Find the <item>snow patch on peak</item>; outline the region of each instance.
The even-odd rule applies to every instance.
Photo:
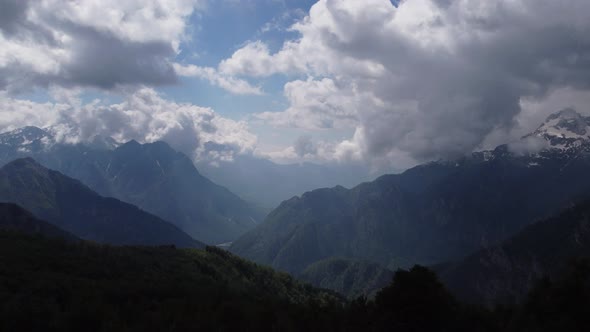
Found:
[[[83,144],[93,148],[107,150],[113,150],[122,144],[111,137],[95,135],[86,141],[82,142],[78,140],[73,140],[69,138],[75,136],[66,134],[76,129],[60,126],[53,126],[42,128],[29,126],[12,130],[4,133],[0,133],[0,145],[10,146],[17,151],[22,153],[26,153],[48,149],[57,144]]]
[[[540,127],[532,133],[523,137],[523,139],[527,139],[531,137],[536,137],[541,138],[548,142],[551,148],[556,149],[566,149],[579,147],[585,143],[590,141],[590,117],[586,117],[572,109],[565,109],[550,115]]]
[[[40,128],[30,126],[16,129],[5,133],[0,134],[0,144],[4,145],[8,145],[23,151],[30,151],[33,145],[44,145],[52,141],[52,135],[48,132]]]
[[[483,151],[483,160],[485,161],[489,161],[493,159],[494,158],[494,154],[493,151]]]

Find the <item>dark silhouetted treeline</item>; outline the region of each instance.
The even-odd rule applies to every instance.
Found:
[[[10,232],[0,232],[0,331],[583,331],[590,325],[590,263],[578,260],[561,280],[541,280],[520,306],[489,309],[460,303],[439,281],[435,273],[421,266],[396,272],[391,284],[378,293],[374,300],[358,299],[351,301],[329,291],[319,290],[298,282],[288,275],[248,262],[218,248],[209,247],[204,250],[176,248],[172,246],[152,247],[115,247],[83,242],[75,243]]]

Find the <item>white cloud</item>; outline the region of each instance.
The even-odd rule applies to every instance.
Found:
[[[252,153],[256,147],[257,137],[249,131],[246,123],[221,117],[211,109],[184,103],[178,103],[165,99],[151,88],[142,88],[128,95],[123,102],[116,104],[105,104],[99,100],[84,104],[72,96],[64,96],[63,91],[56,93],[63,97],[57,103],[38,103],[11,98],[7,96],[0,96],[0,130],[5,131],[29,125],[52,129],[60,141],[71,143],[87,141],[98,135],[112,137],[119,141],[127,141],[133,139],[143,142],[165,141],[175,148],[197,159],[223,158],[230,159],[236,154]]]
[[[4,12],[1,17],[3,21],[0,25],[0,90],[15,92],[30,89],[36,86],[46,87],[52,85],[71,86],[88,86],[109,89],[122,85],[154,85],[172,83],[176,78],[171,62],[178,52],[181,41],[187,38],[184,34],[193,11],[201,6],[202,0],[130,0],[126,1],[106,0],[88,0],[66,1],[60,0],[22,0],[17,3],[13,1],[0,1],[0,12]]]
[[[262,112],[254,116],[276,126],[289,127],[296,127],[312,129],[322,129],[340,127],[347,127],[354,126],[356,122],[357,110],[361,103],[360,97],[356,92],[354,87],[346,86],[338,86],[334,80],[327,78],[316,80],[310,78],[305,81],[299,80],[292,81],[287,83],[284,88],[284,94],[291,106],[283,112]]]
[[[32,6],[30,18],[37,17],[41,20],[48,21],[54,20],[66,22],[83,27],[90,27],[97,30],[106,31],[119,38],[134,42],[171,41],[177,44],[186,27],[186,18],[191,15],[194,9],[202,4],[202,0],[168,0],[164,1],[158,0],[86,0],[68,1],[58,0],[44,0],[37,6]]]
[[[219,65],[219,72],[232,76],[239,75],[243,75],[259,77],[268,76],[278,73],[288,73],[305,71],[305,64],[292,55],[295,49],[291,49],[289,43],[285,44],[283,50],[275,54],[271,55],[268,46],[264,43],[260,41],[248,43],[233,54],[231,58],[222,61]]]
[[[37,103],[32,101],[13,99],[0,93],[0,128],[4,131],[10,131],[27,125],[52,124],[56,122],[59,113],[68,109],[67,105],[56,104],[48,102],[46,103]]]
[[[202,67],[194,65],[186,65],[174,64],[174,68],[177,74],[181,76],[194,77],[205,79],[210,82],[210,84],[220,87],[225,90],[234,94],[241,95],[262,95],[263,93],[261,88],[257,86],[253,86],[245,80],[222,74],[215,69],[210,67]]]
[[[285,93],[291,105],[283,112],[262,113],[257,116],[275,125],[308,128],[327,128],[341,124],[344,118],[356,127],[355,136],[338,145],[348,152],[341,155],[371,160],[376,163],[409,164],[413,162],[456,156],[477,149],[493,134],[501,130],[510,131],[532,117],[518,117],[524,111],[521,104],[545,100],[554,90],[567,89],[585,92],[590,91],[590,44],[587,37],[590,30],[590,2],[583,0],[568,0],[564,2],[549,0],[508,0],[490,1],[468,0],[402,0],[397,8],[388,0],[351,1],[347,0],[320,0],[311,9],[308,15],[290,28],[301,36],[297,39],[286,41],[277,52],[271,52],[263,41],[250,42],[219,64],[219,70],[227,75],[261,77],[278,74],[317,77],[308,81],[295,80],[286,84]]]

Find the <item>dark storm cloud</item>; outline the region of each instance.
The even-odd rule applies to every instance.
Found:
[[[0,0],[0,29],[4,35],[11,35],[15,33],[19,26],[23,24],[26,18],[26,13],[30,0]]]
[[[300,136],[296,141],[294,145],[294,150],[298,157],[304,157],[307,155],[312,155],[312,156],[316,154],[318,150],[311,137],[309,136]]]
[[[387,22],[376,15],[367,15],[364,22],[354,27],[354,32],[341,39],[328,34],[327,44],[338,53],[360,59],[370,59],[384,65],[390,74],[378,79],[379,84],[369,83],[368,87],[381,99],[390,104],[381,111],[361,114],[369,154],[380,155],[395,148],[410,152],[414,158],[422,160],[450,157],[470,151],[477,147],[487,135],[497,128],[513,125],[513,120],[521,111],[520,101],[523,96],[542,97],[556,87],[567,86],[578,89],[588,89],[590,82],[590,51],[589,24],[582,21],[570,20],[573,10],[561,8],[569,4],[571,8],[590,9],[580,1],[568,1],[550,6],[546,1],[518,1],[525,9],[518,10],[504,0],[477,13],[469,12],[476,2],[450,0],[440,7],[437,17],[412,27],[413,31],[388,31]],[[416,100],[416,108],[411,110],[394,110],[401,100]],[[346,12],[334,10],[336,21],[346,25]],[[590,13],[586,10],[580,13],[590,20]],[[445,34],[429,43],[428,38],[436,38],[437,33]],[[412,6],[412,1],[406,1],[406,6]]]
[[[405,0],[396,8],[387,0],[368,0],[364,2],[333,0],[322,0],[312,8],[308,17],[293,28],[301,33],[300,39],[286,43],[278,53],[270,54],[262,47],[249,44],[221,65],[235,74],[248,74],[241,55],[247,54],[251,60],[254,49],[267,64],[259,68],[276,68],[253,74],[268,75],[278,72],[298,71],[319,77],[332,77],[339,85],[351,88],[328,92],[314,100],[323,100],[333,95],[348,99],[352,91],[364,102],[359,105],[350,104],[350,113],[357,113],[357,132],[352,141],[361,154],[370,159],[394,159],[406,154],[419,161],[452,157],[475,150],[491,135],[500,130],[509,131],[517,125],[523,99],[543,100],[558,89],[590,90],[590,2],[586,0],[509,0],[487,1],[463,0]],[[273,114],[274,123],[290,123],[279,118],[298,119],[292,108],[285,112]],[[294,124],[305,128],[305,122],[299,121]]]
[[[178,42],[184,26],[183,20],[189,15],[197,1],[183,1],[174,6],[162,7],[155,0],[145,2],[142,11],[137,2],[123,2],[119,5],[111,3],[101,7],[90,1],[82,1],[78,3],[51,1],[44,3],[32,1],[0,0],[0,28],[3,38],[0,42],[0,90],[19,92],[39,86],[44,87],[55,85],[67,87],[94,87],[106,89],[130,85],[145,85],[154,86],[175,83],[178,78],[171,63],[176,55]],[[153,11],[153,19],[144,17]],[[170,12],[163,12],[164,8]]]
[[[94,86],[106,89],[112,88],[119,84],[139,84],[156,85],[167,84],[176,82],[177,77],[169,60],[176,54],[169,42],[134,42],[122,40],[111,34],[98,31],[92,29],[77,27],[72,27],[72,33],[79,42],[75,49],[72,61],[65,65],[61,77],[64,84]]]

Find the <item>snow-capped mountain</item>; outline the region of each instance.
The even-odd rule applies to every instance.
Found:
[[[44,147],[54,143],[53,135],[47,131],[37,127],[30,126],[26,127],[20,128],[4,133],[0,134],[0,145],[12,148],[21,153],[27,153],[39,151]]]
[[[146,211],[175,224],[186,232],[204,242],[213,244],[230,242],[250,229],[264,217],[263,211],[243,200],[225,188],[214,183],[199,173],[189,157],[175,150],[163,142],[141,144],[135,141],[120,144],[110,137],[97,136],[80,143],[63,139],[63,128],[43,128],[27,127],[0,135],[0,166],[7,164],[18,158],[30,157],[44,167],[58,171],[64,175],[79,180],[101,196],[112,197],[137,206]]]
[[[486,162],[501,159],[519,163],[532,167],[554,160],[565,160],[573,158],[585,158],[590,160],[590,116],[585,116],[572,109],[565,109],[550,115],[546,119],[535,131],[523,136],[520,140],[499,146],[492,150],[478,151],[457,160],[435,162],[442,164],[454,164],[458,166],[463,163]]]
[[[559,149],[567,149],[579,147],[585,143],[590,142],[590,117],[586,117],[572,109],[564,109],[564,110],[551,114],[539,128],[532,133],[523,138],[537,137],[541,138],[549,143],[550,148]]]
[[[242,256],[281,270],[298,273],[329,257],[343,257],[373,261],[392,269],[418,263],[429,265],[461,259],[468,253],[500,243],[534,222],[547,217],[590,196],[590,179],[587,175],[590,164],[590,120],[572,110],[564,110],[551,115],[538,129],[516,142],[499,146],[492,150],[476,152],[457,159],[432,162],[414,167],[400,174],[385,175],[372,182],[368,182],[350,189],[339,187],[318,189],[286,201],[269,214],[266,220],[252,231],[232,243],[230,250]],[[303,251],[299,248],[311,248]]]
[[[20,128],[0,134],[0,146],[13,149],[17,152],[22,153],[33,153],[48,149],[60,141],[56,137],[54,128],[44,128],[44,129],[32,126],[28,126],[26,127]],[[96,149],[107,150],[111,150],[116,148],[121,145],[121,144],[111,137],[107,137],[98,135],[88,141],[83,143],[85,145]]]

